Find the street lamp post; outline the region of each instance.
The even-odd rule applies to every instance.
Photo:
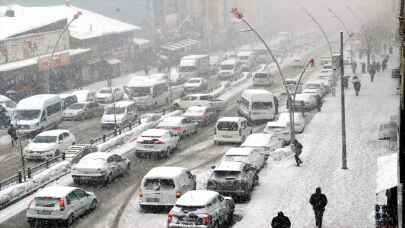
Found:
[[[293,151],[295,151],[293,147],[295,139],[295,135],[294,112],[294,105],[295,97],[299,83],[297,83],[293,94],[291,94],[287,87],[286,81],[279,64],[268,45],[262,37],[242,15],[237,8],[233,8],[231,11],[235,18],[240,20],[250,29],[246,31],[252,31],[262,43],[265,47],[268,53],[271,57],[274,63],[275,63],[281,79],[282,83],[287,95],[287,104],[289,104],[290,130],[290,144]],[[300,76],[299,81],[302,77],[305,71],[309,65],[313,63],[313,62],[312,58],[311,60],[305,67]]]
[[[50,78],[51,70],[53,66],[53,61],[54,55],[56,51],[58,45],[62,37],[72,23],[82,15],[81,11],[78,11],[78,12],[74,14],[72,19],[67,23],[63,30],[59,35],[59,36],[54,46],[49,59],[48,62],[48,71],[46,81],[47,79],[46,86],[46,90],[49,94],[50,92],[50,88],[49,84],[50,82]]]

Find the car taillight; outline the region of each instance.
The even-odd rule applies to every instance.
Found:
[[[61,211],[63,211],[65,208],[65,203],[64,199],[60,199],[59,202],[59,206]]]
[[[212,216],[207,214],[204,214],[203,217],[203,225],[210,225],[212,222]]]
[[[155,144],[164,144],[166,143],[160,140],[158,140],[153,143]]]
[[[176,198],[180,198],[182,194],[181,192],[176,192]]]
[[[168,219],[167,222],[170,223],[173,221],[173,214],[169,213],[168,215]]]

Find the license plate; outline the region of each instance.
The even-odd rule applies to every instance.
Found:
[[[146,201],[149,202],[159,202],[159,199],[157,198],[147,198]]]
[[[144,148],[153,148],[153,145],[144,145]]]
[[[37,213],[43,215],[50,215],[51,213],[51,211],[45,210],[38,210]]]
[[[223,135],[224,138],[232,138],[232,136],[227,135]]]

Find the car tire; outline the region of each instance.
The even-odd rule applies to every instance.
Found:
[[[98,201],[95,199],[94,198],[90,205],[88,211],[89,212],[94,211],[97,207]]]
[[[218,221],[217,223],[216,221],[213,227],[214,228],[220,228]]]
[[[228,214],[228,217],[226,222],[228,226],[231,226],[233,224],[234,220],[234,211],[230,211]]]
[[[59,149],[57,149],[54,154],[54,158],[55,157],[61,156],[59,155],[61,154]]]
[[[74,222],[75,218],[73,213],[71,214],[70,214],[66,220],[64,222],[65,226],[67,226],[67,227],[72,225]]]
[[[173,103],[173,108],[176,109],[180,109],[180,108],[179,104],[175,103],[174,105]]]

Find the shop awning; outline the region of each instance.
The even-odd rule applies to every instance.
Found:
[[[190,47],[198,46],[200,43],[200,41],[191,39],[186,39],[176,42],[172,42],[161,46],[161,48],[170,51],[177,51],[183,49],[192,48]]]
[[[15,70],[26,67],[30,66],[37,65],[40,58],[48,57],[51,55],[45,55],[43,56],[35,57],[23,60],[13,62],[0,65],[0,72],[5,72]],[[60,54],[68,52],[70,56],[73,56],[81,54],[90,51],[90,49],[71,49],[62,51],[58,52],[55,52],[55,56]]]
[[[398,182],[398,157],[397,153],[394,153],[394,154],[383,156],[378,157],[377,162],[377,168],[376,189],[376,193],[379,193],[391,188],[397,186]]]

